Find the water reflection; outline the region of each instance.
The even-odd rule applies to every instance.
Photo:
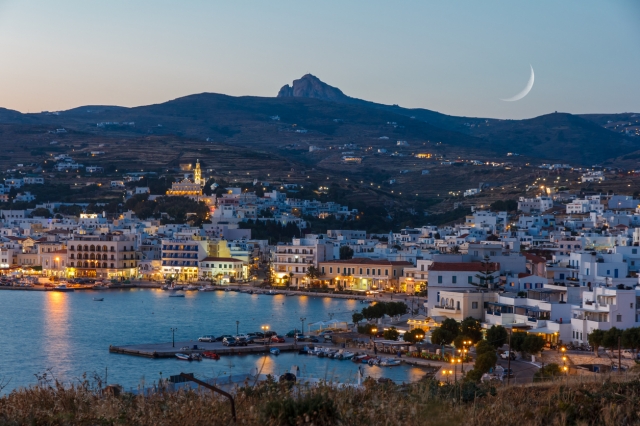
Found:
[[[64,365],[69,362],[71,349],[70,339],[69,308],[69,301],[70,293],[66,293],[54,291],[50,291],[46,293],[44,304],[44,338],[46,343],[43,348],[46,359],[46,368],[50,368],[54,370],[64,370]]]

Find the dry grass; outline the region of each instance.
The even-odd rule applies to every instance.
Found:
[[[432,380],[405,386],[367,382],[363,389],[337,389],[327,386],[301,390],[271,381],[252,388],[239,389],[236,398],[238,424],[251,425],[393,425],[520,425],[628,425],[640,423],[640,381],[636,378],[628,381],[564,385],[559,383],[496,390],[469,383],[458,386],[440,386]],[[73,386],[66,386],[56,383],[18,390],[0,398],[0,425],[117,425],[233,425],[228,401],[213,396],[208,392],[159,392],[147,397],[127,395],[117,396],[104,395],[87,381]]]

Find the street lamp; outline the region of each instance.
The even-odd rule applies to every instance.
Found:
[[[306,317],[300,317],[300,318],[302,325],[302,329],[301,331],[303,335],[305,334],[304,329],[304,322],[306,319]]]
[[[267,336],[266,335],[267,331],[269,330],[269,326],[268,325],[265,325],[261,326],[261,328],[263,331],[264,339],[265,337],[264,344],[267,345],[268,345],[269,340]]]
[[[236,336],[240,335],[239,334],[239,323],[240,323],[237,319],[236,322]]]
[[[175,347],[175,331],[177,331],[177,328],[170,328],[170,329],[172,333],[172,347]]]

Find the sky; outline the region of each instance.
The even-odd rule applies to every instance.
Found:
[[[237,96],[275,96],[281,87],[309,72],[353,97],[411,108],[425,108],[453,115],[504,118],[527,118],[555,111],[586,113],[640,112],[640,2],[634,0],[496,1],[330,1],[312,1],[108,0],[0,0],[0,106],[25,112],[54,111],[85,105],[111,105],[134,106],[158,103],[195,93],[214,92]],[[532,65],[536,81],[530,93],[518,102],[504,102],[499,99],[513,97],[526,86]]]

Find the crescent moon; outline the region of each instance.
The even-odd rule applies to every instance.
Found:
[[[517,101],[523,98],[529,93],[533,86],[534,82],[534,71],[531,65],[530,64],[531,70],[531,72],[529,80],[525,88],[520,92],[514,96],[510,98],[504,99],[500,99],[503,101],[509,101],[507,102]]]

